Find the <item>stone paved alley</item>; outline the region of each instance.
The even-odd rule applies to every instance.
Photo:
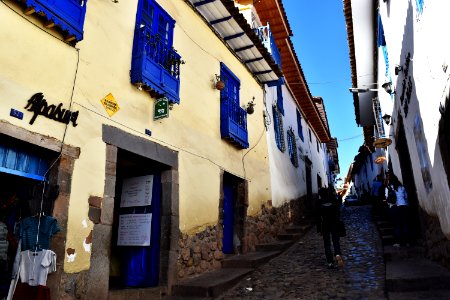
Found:
[[[316,229],[312,228],[294,245],[282,254],[254,271],[236,286],[222,295],[219,299],[386,299],[384,291],[385,267],[383,259],[381,242],[376,227],[371,220],[370,206],[343,207],[342,217],[347,226],[347,237],[341,238],[341,245],[345,264],[344,268],[331,270],[326,268],[322,237],[316,233]]]

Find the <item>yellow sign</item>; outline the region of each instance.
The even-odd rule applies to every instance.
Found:
[[[110,92],[107,96],[100,101],[104,107],[109,116],[112,117],[120,108],[117,102],[111,93]]]

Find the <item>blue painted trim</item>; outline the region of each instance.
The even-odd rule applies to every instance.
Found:
[[[10,169],[2,167],[0,167],[0,172],[6,173],[19,176],[36,180],[41,181],[46,181],[46,178],[43,176],[38,175],[15,170]]]
[[[83,30],[86,10],[87,0],[37,0],[26,0],[25,5],[29,7],[33,7],[36,13],[44,13],[47,19],[51,20],[64,31],[66,31],[75,37],[76,41],[79,41],[83,39]]]
[[[244,33],[246,32],[240,32],[242,33],[238,33],[230,36],[224,37],[224,40],[228,41],[229,40],[241,37],[246,34]]]
[[[219,23],[228,21],[228,20],[232,19],[232,18],[231,14],[230,16],[219,19],[218,19],[211,21],[210,22],[211,25],[214,25]]]
[[[197,7],[211,3],[217,1],[215,0],[202,0],[204,1],[200,1],[196,3],[194,3],[194,6]]]
[[[240,86],[240,81],[238,77],[222,62],[220,62],[221,73],[224,69],[228,74],[227,75],[231,76]]]

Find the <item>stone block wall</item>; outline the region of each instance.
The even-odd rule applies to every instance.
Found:
[[[222,250],[223,229],[221,223],[213,226],[209,226],[204,230],[193,235],[184,234],[180,234],[179,245],[179,252],[177,265],[178,271],[178,278],[184,278],[221,268],[221,262],[224,257]],[[241,247],[240,252],[245,253],[255,251],[256,245],[275,241],[278,234],[283,232],[288,225],[300,223],[306,217],[304,214],[305,198],[299,198],[291,201],[278,208],[272,206],[269,200],[262,208],[261,213],[257,216],[245,218],[244,227],[244,235],[241,239]]]
[[[450,241],[446,238],[441,229],[439,219],[435,217],[428,215],[424,212],[422,212],[422,217],[423,223],[425,230],[425,243],[427,251],[427,256],[434,261],[436,261],[450,269]]]

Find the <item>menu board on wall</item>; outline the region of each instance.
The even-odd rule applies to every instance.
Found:
[[[125,214],[119,216],[118,238],[117,245],[120,246],[150,246],[151,230],[151,226],[152,214]]]
[[[135,177],[124,179],[122,187],[122,190],[120,207],[125,207],[146,206],[151,205],[152,197],[153,175],[149,175],[145,176]]]

